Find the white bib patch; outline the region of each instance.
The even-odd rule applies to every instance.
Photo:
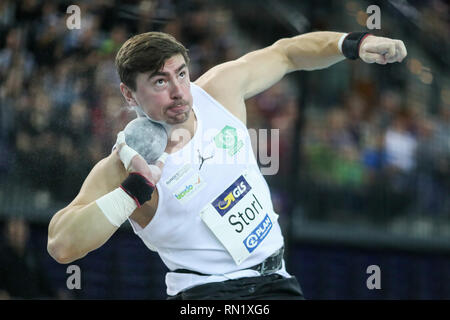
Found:
[[[265,194],[260,181],[255,173],[245,171],[223,192],[210,203],[203,208],[200,213],[201,218],[224,246],[233,258],[237,265],[241,264],[254,251],[270,232],[274,223],[278,217],[273,211],[270,199],[269,200]]]

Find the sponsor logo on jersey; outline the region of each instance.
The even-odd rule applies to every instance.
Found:
[[[187,183],[183,188],[174,193],[174,195],[178,200],[182,201],[186,200],[190,198],[199,191],[205,186],[205,183],[200,176],[201,175],[196,175],[187,182]]]
[[[247,237],[243,242],[245,246],[250,253],[253,252],[264,239],[272,228],[272,222],[270,219],[268,214],[267,213],[265,217],[263,220]]]
[[[190,164],[185,164],[182,168],[177,171],[174,175],[167,180],[166,180],[165,184],[166,184],[168,188],[172,188],[192,171]]]
[[[223,216],[237,204],[251,189],[250,185],[247,182],[242,175],[230,186],[218,197],[213,201],[212,205],[221,216]]]
[[[238,138],[238,136],[236,128],[227,125],[213,138],[217,148],[226,149],[229,156],[233,156],[240,151],[244,144],[242,140]]]

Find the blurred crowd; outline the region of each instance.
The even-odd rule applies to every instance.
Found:
[[[57,297],[63,299],[63,295],[54,290],[48,277],[48,274],[41,263],[41,253],[42,251],[32,245],[30,239],[31,228],[27,221],[23,218],[12,218],[7,221],[0,224],[0,253],[0,300],[15,299],[28,299],[32,298],[49,299]]]
[[[10,1],[0,2],[0,177],[30,184],[34,188],[47,189],[55,200],[68,201],[75,196],[93,165],[109,153],[119,131],[135,115],[127,109],[119,91],[119,79],[114,66],[114,57],[121,44],[132,34],[153,30],[171,33],[189,49],[191,61],[190,69],[192,81],[214,65],[238,57],[243,53],[228,10],[218,3],[211,4],[206,1],[77,1],[81,11],[81,29],[69,30],[66,25],[68,3],[36,0]],[[366,211],[396,213],[417,211],[440,215],[450,211],[448,198],[450,158],[450,113],[448,104],[434,113],[416,113],[408,108],[400,93],[387,90],[380,92],[378,101],[368,101],[356,90],[348,92],[341,105],[318,108],[317,112],[306,114],[302,130],[300,187],[304,187],[301,198],[314,215],[332,214],[337,211],[361,213]],[[268,177],[275,182],[290,177],[292,153],[296,147],[292,143],[299,114],[299,95],[292,94],[282,82],[266,92],[248,101],[249,128],[280,128],[280,171],[278,177]]]
[[[352,217],[365,215],[377,221],[381,221],[404,214],[408,216],[427,216],[431,218],[448,218],[450,210],[448,196],[450,188],[450,107],[441,108],[437,114],[417,113],[402,102],[400,94],[390,90],[385,90],[380,95],[379,104],[371,105],[358,94],[353,92],[343,104],[329,109],[323,117],[312,116],[307,122],[304,132],[304,156],[306,164],[305,185],[310,184],[308,189],[304,187],[306,203],[310,195],[311,185],[320,186],[313,189],[315,193],[309,201],[309,205],[316,206],[314,211],[319,214],[341,217],[343,213],[353,212]],[[329,201],[320,201],[325,198]]]
[[[191,79],[195,80],[202,73],[217,63],[233,58],[225,24],[226,20],[219,10],[212,10],[198,1],[182,2],[176,5],[170,1],[137,1],[123,4],[106,1],[79,2],[81,17],[81,29],[69,30],[66,26],[68,4],[51,1],[25,0],[20,2],[14,1],[2,1],[0,5],[0,103],[1,107],[0,154],[0,175],[21,179],[21,183],[29,182],[32,187],[49,190],[54,199],[66,201],[74,197],[93,165],[110,153],[117,134],[135,114],[126,108],[119,89],[119,80],[114,63],[115,54],[122,44],[130,35],[153,30],[171,33],[190,50],[191,66]],[[181,18],[174,19],[178,12],[182,12]]]

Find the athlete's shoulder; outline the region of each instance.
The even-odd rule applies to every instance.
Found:
[[[241,82],[244,80],[239,76],[239,70],[244,67],[244,63],[239,60],[232,60],[217,65],[213,67],[207,71],[197,79],[194,83],[213,96],[231,95],[239,95],[241,86]]]
[[[243,97],[232,84],[224,80],[224,79],[221,75],[221,70],[214,67],[203,75],[193,83],[199,87],[223,107],[230,112],[245,124],[246,122],[246,111]]]

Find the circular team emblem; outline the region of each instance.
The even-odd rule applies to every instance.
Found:
[[[237,142],[237,136],[236,129],[232,127],[228,126],[225,126],[221,131],[215,138],[216,145],[217,147],[225,149],[229,149],[235,146]]]
[[[228,150],[229,156],[234,156],[242,148],[244,144],[243,140],[239,140],[236,128],[226,125],[214,138],[214,140],[216,147]]]
[[[249,248],[251,248],[255,247],[258,243],[258,237],[255,235],[250,235],[247,240],[246,242],[246,246]]]

